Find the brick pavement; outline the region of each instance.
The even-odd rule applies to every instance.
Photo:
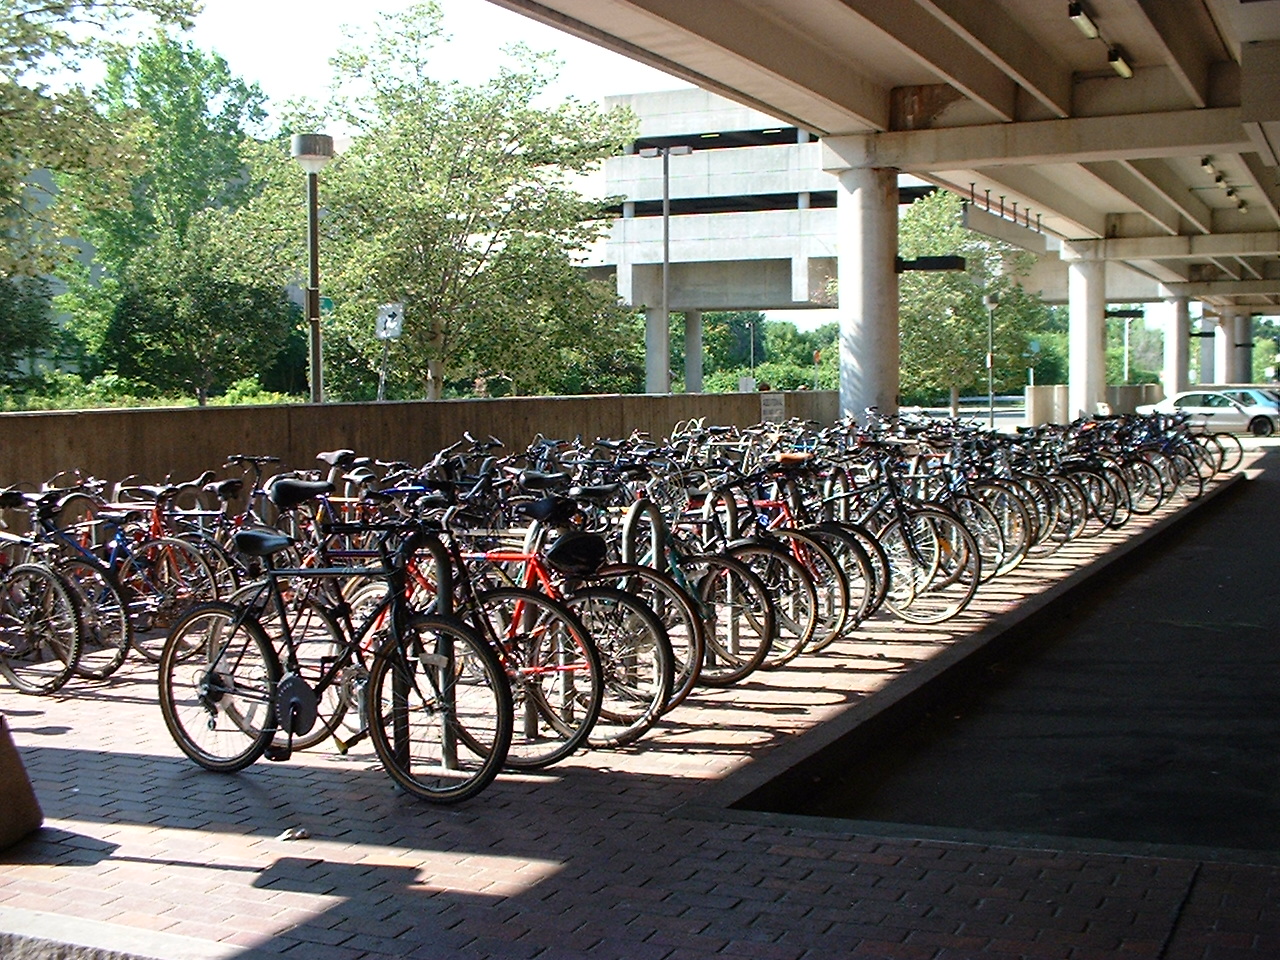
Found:
[[[828,650],[726,690],[699,692],[635,747],[581,755],[538,774],[507,775],[462,808],[435,808],[394,792],[370,751],[357,748],[346,758],[323,750],[225,777],[197,769],[172,745],[156,705],[152,672],[138,664],[103,684],[74,683],[54,698],[30,698],[0,688],[0,700],[46,815],[45,830],[0,857],[0,957],[152,957],[168,960],[221,960],[286,955],[315,960],[407,958],[562,958],[819,960],[826,957],[1087,959],[1117,956],[1161,960],[1280,956],[1279,868],[1149,853],[1086,852],[1034,843],[1013,846],[869,835],[829,823],[728,810],[728,805],[842,730],[920,687],[1052,596],[1173,517],[1167,514],[1078,546],[982,588],[975,609],[943,627],[914,628],[878,619]],[[310,832],[308,840],[279,839],[297,826]]]

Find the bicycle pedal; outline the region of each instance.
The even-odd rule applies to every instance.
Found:
[[[286,745],[269,744],[263,754],[267,760],[273,762],[283,762],[289,760],[291,756],[291,747]]]

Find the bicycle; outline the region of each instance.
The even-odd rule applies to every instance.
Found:
[[[511,693],[503,667],[483,639],[451,615],[451,584],[438,584],[442,603],[435,615],[412,610],[405,591],[407,558],[423,546],[444,557],[439,540],[415,524],[334,524],[336,533],[378,532],[378,568],[360,567],[360,575],[384,578],[388,588],[356,627],[347,611],[337,620],[344,646],[314,681],[303,678],[281,588],[283,579],[350,577],[353,568],[277,568],[273,559],[293,546],[287,536],[252,529],[235,534],[236,548],[263,561],[264,573],[258,596],[274,611],[279,636],[269,637],[257,615],[258,599],[236,604],[215,601],[192,608],[171,630],[160,661],[160,704],[166,725],[181,750],[202,767],[222,773],[242,770],[264,755],[277,763],[291,757],[293,737],[307,734],[318,719],[318,706],[326,689],[338,683],[363,650],[371,650],[363,720],[377,757],[397,785],[413,795],[436,803],[457,803],[474,797],[493,781],[506,760],[514,721]]]

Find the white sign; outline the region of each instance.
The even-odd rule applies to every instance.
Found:
[[[784,422],[786,418],[786,398],[784,393],[768,391],[760,393],[761,409],[761,422]]]
[[[404,308],[403,303],[392,303],[379,306],[377,315],[375,331],[378,339],[387,340],[397,339],[401,336],[403,328]]]

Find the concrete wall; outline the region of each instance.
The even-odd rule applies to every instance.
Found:
[[[1040,425],[1048,423],[1065,424],[1075,419],[1075,412],[1069,410],[1068,389],[1066,385],[1025,386],[1025,401],[1026,421],[1027,425]],[[1114,414],[1127,414],[1134,413],[1138,405],[1156,403],[1164,397],[1163,388],[1158,384],[1138,385],[1115,385],[1107,387],[1107,402]]]
[[[345,447],[383,460],[400,459],[421,463],[468,431],[477,436],[494,435],[505,442],[510,453],[524,449],[538,433],[557,438],[625,437],[638,428],[662,439],[680,421],[702,417],[710,424],[746,426],[761,421],[761,397],[785,397],[785,415],[829,423],[838,416],[838,399],[835,391],[802,391],[773,394],[626,395],[360,404],[110,410],[0,414],[0,486],[24,481],[37,484],[64,470],[75,469],[111,481],[137,473],[154,482],[191,479],[207,469],[220,469],[229,454],[280,455],[288,467],[313,468],[317,452]]]

